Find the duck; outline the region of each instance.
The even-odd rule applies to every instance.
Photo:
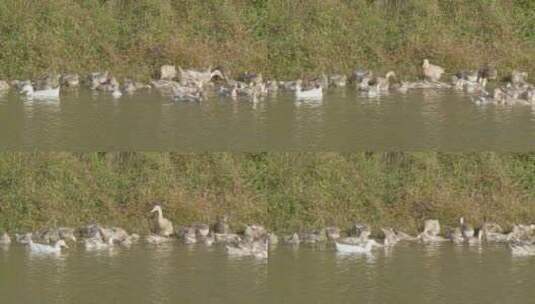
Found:
[[[410,86],[409,82],[405,81],[401,81],[400,83],[394,84],[392,86],[396,91],[402,94],[404,94],[408,92],[410,88]]]
[[[206,237],[202,238],[202,240],[205,246],[212,246],[215,242],[215,237],[213,233],[211,231]]]
[[[482,233],[483,238],[488,242],[505,242],[509,239],[508,238],[507,234],[503,233],[503,229],[499,224],[490,222],[485,222],[481,228],[480,230]]]
[[[97,90],[100,86],[110,82],[109,72],[105,71],[106,72],[97,72],[91,73],[88,77],[88,81],[92,90]]]
[[[175,66],[173,65],[162,65],[160,68],[160,74],[159,72],[160,80],[173,80],[177,75],[177,71]]]
[[[230,233],[230,229],[228,223],[228,217],[227,215],[223,215],[223,216],[218,217],[214,226],[214,232],[220,234],[226,234]]]
[[[509,246],[510,246],[512,253],[512,255],[518,257],[535,256],[535,244],[528,242],[516,241],[512,241],[514,242],[511,242]]]
[[[188,85],[184,86],[180,85],[173,88],[173,96],[176,101],[195,102],[201,102],[204,98],[204,93],[201,87],[196,85]]]
[[[22,88],[20,92],[22,94],[23,94],[30,99],[59,99],[60,95],[60,89],[59,87],[51,89],[35,90],[34,89],[33,85],[29,84],[25,84]]]
[[[11,243],[11,239],[9,235],[5,232],[0,236],[0,245],[9,245]]]
[[[150,234],[145,237],[145,241],[150,244],[157,245],[159,245],[165,243],[170,242],[172,239],[168,237],[162,236],[155,234]]]
[[[197,235],[196,230],[194,227],[190,227],[186,226],[187,227],[182,227],[178,230],[177,235],[178,235],[180,239],[182,239],[185,244],[193,244],[197,243]]]
[[[341,243],[350,244],[359,244],[367,242],[371,233],[370,227],[367,224],[357,223],[353,225],[351,233],[354,235],[352,236],[341,239],[340,240]]]
[[[217,68],[212,70],[212,67],[209,67],[206,71],[188,70],[183,70],[180,66],[179,68],[180,78],[180,82],[182,85],[195,84],[200,87],[209,82],[215,77],[222,79],[226,79],[221,70]]]
[[[402,240],[392,228],[383,228],[381,229],[384,235],[384,245],[387,246],[392,246]]]
[[[114,246],[114,239],[110,237],[106,243],[102,239],[98,238],[93,238],[85,239],[84,241],[84,245],[87,250],[97,250],[108,249]]]
[[[510,81],[515,85],[525,85],[527,82],[528,74],[529,73],[516,70],[513,70],[510,77]]]
[[[242,239],[241,238],[239,235],[231,233],[214,233],[215,242],[218,243],[223,243],[225,244],[238,242]]]
[[[203,238],[207,237],[210,233],[210,226],[207,224],[199,223],[193,224],[193,226],[195,230],[196,235]]]
[[[477,245],[481,244],[481,243],[483,239],[483,234],[480,228],[475,234],[475,236],[467,238],[466,240],[469,245]]]
[[[475,236],[475,231],[473,227],[473,226],[470,225],[465,223],[464,218],[465,217],[460,217],[459,221],[460,225],[460,230],[461,228],[462,235],[465,239],[472,238]]]
[[[347,244],[339,242],[335,242],[336,248],[337,251],[341,253],[349,253],[366,254],[371,252],[374,246],[377,247],[382,247],[384,246],[380,244],[375,241],[376,240],[371,240],[371,239],[359,244]]]
[[[334,74],[329,76],[329,85],[334,86],[332,87],[339,88],[346,87],[347,83],[347,76],[342,74]]]
[[[9,91],[10,87],[9,83],[8,82],[4,80],[0,80],[0,93],[4,93],[8,91]]]
[[[447,240],[439,235],[440,233],[440,224],[438,220],[426,220],[424,223],[424,230],[420,235],[419,233],[418,238],[421,242],[425,243],[428,243],[439,242]]]
[[[323,98],[323,88],[320,86],[314,86],[314,87],[310,89],[306,89],[306,90],[302,88],[302,80],[301,82],[300,80],[296,82],[296,98],[299,100],[322,100]]]
[[[277,235],[275,233],[271,232],[267,234],[268,241],[270,246],[277,245],[279,243],[279,239]]]
[[[396,75],[394,71],[390,71],[384,76],[386,77],[377,77],[375,80],[375,84],[377,87],[379,91],[387,91],[391,88],[390,87],[392,80],[393,79],[397,76]]]
[[[465,240],[465,238],[463,236],[463,235],[462,231],[460,227],[456,227],[447,234],[447,237],[454,243],[459,244],[464,242]]]
[[[284,237],[284,242],[291,245],[299,245],[301,241],[299,235],[297,233],[293,233],[295,234],[289,235]]]
[[[69,248],[65,242],[64,240],[59,240],[52,246],[43,244],[35,243],[30,239],[28,243],[29,247],[32,252],[37,253],[48,254],[61,253],[61,248]]]
[[[150,89],[151,87],[150,85],[140,82],[135,81],[127,78],[127,79],[124,80],[122,87],[122,91],[126,92],[128,94],[133,94],[135,91],[143,89]]]
[[[422,67],[425,78],[433,82],[439,82],[441,78],[445,71],[442,67],[435,65],[431,64],[428,59],[424,59]]]
[[[328,240],[333,241],[334,241],[340,238],[341,237],[339,228],[334,226],[330,226],[332,227],[326,227],[325,229],[325,233]]]
[[[268,251],[269,245],[267,239],[256,241],[242,241],[238,243],[234,244],[230,244],[226,246],[227,251],[229,255],[234,256],[238,256],[242,257],[246,256],[250,256],[261,259],[268,259]]]
[[[312,244],[323,242],[327,240],[327,237],[324,229],[320,230],[315,230],[301,233],[300,238],[301,239],[303,243]]]
[[[353,82],[358,84],[362,82],[364,78],[368,78],[369,79],[373,78],[373,71],[364,69],[355,69],[357,70],[353,71],[351,78]]]
[[[61,85],[65,87],[72,88],[78,87],[80,84],[79,74],[65,74],[61,76]]]
[[[17,242],[21,244],[29,244],[29,243],[32,239],[33,234],[30,232],[31,233],[20,234],[16,233],[15,236]]]
[[[151,211],[150,212],[152,213],[157,212],[158,216],[157,220],[159,231],[159,235],[161,236],[168,237],[174,234],[174,230],[173,225],[171,221],[165,218],[164,219],[162,208],[160,205],[155,205]]]

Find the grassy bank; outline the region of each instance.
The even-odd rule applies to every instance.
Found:
[[[363,221],[377,226],[390,225],[412,231],[418,229],[424,219],[437,218],[447,224],[455,224],[459,216],[465,216],[471,223],[480,223],[485,220],[496,221],[507,226],[512,223],[527,223],[535,221],[535,154],[503,154],[487,153],[465,154],[415,153],[366,153],[344,154],[331,153],[203,154],[145,153],[105,153],[83,154],[59,153],[2,153],[0,157],[0,229],[17,230],[33,229],[46,225],[63,225],[76,226],[95,220],[102,223],[120,225],[139,232],[146,232],[149,226],[149,210],[156,201],[162,202],[168,217],[177,223],[183,224],[195,221],[213,222],[218,215],[229,214],[235,228],[245,223],[260,223],[279,231],[309,228],[335,224],[345,228],[353,221]]]
[[[535,2],[530,0],[483,0],[457,1],[435,0],[224,0],[56,0],[52,1],[2,0],[0,6],[0,78],[21,78],[33,76],[48,70],[86,72],[95,70],[108,69],[119,75],[136,75],[141,78],[147,78],[163,63],[174,63],[185,67],[192,66],[223,65],[232,71],[256,70],[281,79],[322,72],[348,72],[358,65],[381,70],[394,68],[402,73],[414,75],[418,73],[422,58],[426,57],[445,66],[451,71],[463,68],[474,68],[487,62],[495,65],[504,73],[516,67],[535,73]]]

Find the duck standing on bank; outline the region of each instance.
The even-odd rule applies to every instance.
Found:
[[[157,220],[158,228],[158,234],[161,236],[168,237],[174,234],[174,230],[172,222],[164,217],[162,209],[160,205],[156,205],[151,211],[151,213],[157,212],[158,216]]]
[[[428,59],[424,59],[422,67],[423,69],[423,73],[425,78],[433,82],[438,82],[445,71],[442,67],[435,65],[431,64]]]

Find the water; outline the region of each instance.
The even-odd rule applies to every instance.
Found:
[[[24,101],[14,93],[0,98],[0,150],[54,150],[58,151],[145,150],[217,151],[321,151],[389,150],[502,151],[526,151],[535,149],[535,113],[531,107],[479,106],[471,102],[469,95],[452,91],[415,90],[406,95],[393,94],[376,100],[360,96],[353,89],[329,90],[323,102],[310,103],[296,102],[292,93],[282,94],[254,104],[245,100],[237,101],[213,97],[202,103],[176,103],[155,93],[141,93],[116,100],[105,94],[94,94],[88,91],[64,92],[60,102]]]
[[[175,244],[168,246],[154,247],[142,245],[98,253],[89,253],[81,249],[71,248],[59,257],[33,256],[21,246],[13,246],[8,250],[0,250],[0,303],[7,303],[215,303],[437,303],[528,303],[534,299],[535,259],[529,258],[514,259],[505,246],[468,247],[445,244],[437,247],[414,244],[401,244],[386,252],[380,249],[371,256],[346,256],[337,254],[332,246],[293,248],[281,246],[271,251],[269,260],[263,261],[252,258],[229,258],[222,247],[207,248],[200,245],[193,247]]]

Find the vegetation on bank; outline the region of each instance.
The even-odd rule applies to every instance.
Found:
[[[333,225],[348,227],[355,221],[370,223],[375,226],[392,226],[414,232],[421,227],[424,219],[437,218],[446,224],[455,225],[461,215],[474,225],[486,221],[495,221],[507,227],[514,223],[535,223],[535,154],[498,154],[494,153],[448,154],[431,152],[427,153],[278,153],[244,154],[213,153],[203,154],[147,153],[0,153],[0,230],[17,231],[35,229],[45,226],[78,226],[94,221],[105,224],[122,226],[136,232],[147,232],[150,226],[150,209],[156,201],[162,204],[167,217],[179,224],[198,222],[212,223],[223,214],[229,215],[231,223],[237,230],[245,223],[260,223],[278,231],[288,231]]]
[[[480,0],[460,1],[438,0],[207,0],[56,0],[52,1],[2,0],[0,6],[0,78],[25,78],[35,76],[45,71],[85,72],[108,69],[117,74],[149,78],[161,64],[172,63],[186,67],[195,66],[222,65],[234,72],[255,70],[278,79],[284,79],[323,72],[349,72],[358,65],[381,70],[394,68],[401,74],[417,75],[423,57],[446,67],[450,71],[477,67],[486,63],[494,64],[502,72],[506,73],[515,67],[535,73],[535,0]]]

